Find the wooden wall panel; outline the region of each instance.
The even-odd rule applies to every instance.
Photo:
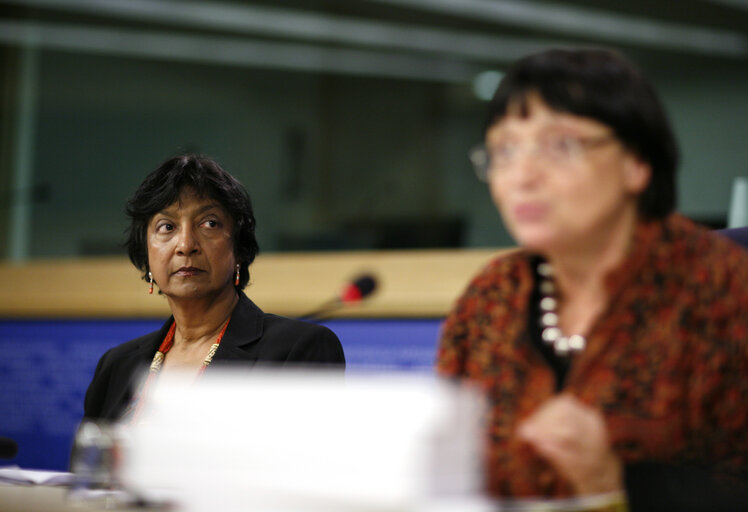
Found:
[[[363,273],[370,273],[378,277],[378,288],[371,298],[357,306],[343,309],[336,316],[363,317],[439,317],[444,315],[472,276],[494,256],[506,249],[395,251],[261,254],[250,268],[251,281],[246,293],[265,311],[290,316],[299,316],[311,311],[338,294],[347,281]],[[147,285],[125,257],[52,261],[36,261],[21,265],[0,264],[0,317],[9,318],[35,317],[72,317],[79,318],[112,317],[163,317],[169,313],[165,297],[147,294]]]

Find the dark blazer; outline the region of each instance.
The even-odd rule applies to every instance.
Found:
[[[257,363],[283,365],[324,365],[342,369],[346,365],[343,350],[338,337],[330,330],[323,326],[265,313],[248,298],[242,292],[222,340],[207,371],[214,367],[229,364],[252,367]],[[133,392],[143,372],[147,369],[173,321],[172,316],[159,330],[112,348],[101,357],[85,396],[84,411],[85,418],[115,420],[122,414],[132,398]]]

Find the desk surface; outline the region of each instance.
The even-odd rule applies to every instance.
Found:
[[[33,486],[21,486],[0,484],[0,512],[101,512],[115,510],[119,512],[143,512],[144,508],[107,508],[103,502],[69,502],[67,498],[68,489],[63,487]],[[601,510],[607,511],[616,509],[612,504],[618,502],[618,498],[602,495],[573,500],[529,500],[524,505],[518,502],[464,502],[473,506],[461,506],[459,501],[446,506],[439,506],[434,509],[443,512],[450,510],[464,512],[465,510],[489,512],[597,512]],[[173,512],[180,508],[172,508]]]
[[[85,512],[96,512],[112,509],[107,509],[103,500],[83,503],[79,502],[69,502],[67,498],[68,489],[64,487],[36,486],[8,485],[0,484],[0,512],[66,512],[70,511]],[[144,510],[133,508],[117,508],[117,512],[135,512]]]

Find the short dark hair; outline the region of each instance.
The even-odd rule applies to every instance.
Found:
[[[522,58],[509,69],[491,100],[484,130],[488,129],[505,116],[513,105],[518,105],[524,113],[529,94],[538,94],[549,107],[555,110],[593,119],[609,126],[624,146],[650,165],[652,172],[649,184],[639,197],[638,209],[641,216],[650,219],[664,218],[676,207],[676,172],[679,158],[677,144],[665,112],[653,88],[641,72],[619,53],[604,49],[586,49],[574,50],[552,49]]]
[[[183,189],[187,187],[191,188],[200,196],[215,200],[227,211],[233,222],[232,236],[234,244],[234,254],[240,266],[240,280],[237,289],[243,290],[249,281],[249,266],[254,260],[259,250],[255,234],[256,224],[250,198],[244,186],[215,161],[205,156],[193,154],[186,154],[168,159],[148,175],[127,203],[126,212],[131,220],[127,233],[127,248],[129,257],[135,267],[143,272],[143,279],[147,279],[149,269],[146,234],[149,222],[155,214],[177,201]]]

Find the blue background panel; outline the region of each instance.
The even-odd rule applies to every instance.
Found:
[[[84,394],[100,357],[110,347],[160,328],[162,320],[25,320],[0,322],[0,436],[11,437],[19,443],[19,454],[13,459],[0,460],[0,465],[14,464],[27,468],[66,470],[73,434],[83,413]],[[431,372],[441,319],[390,320],[334,320],[323,323],[337,333],[343,345],[347,361],[347,371],[385,370]]]

